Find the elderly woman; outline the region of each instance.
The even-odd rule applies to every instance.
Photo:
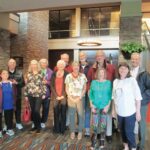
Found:
[[[45,99],[46,95],[46,87],[43,83],[43,75],[42,77],[38,61],[34,60],[33,59],[30,63],[27,75],[25,90],[24,96],[25,94],[25,100],[27,101],[29,100],[31,108],[31,112],[32,120],[34,124],[34,128],[31,129],[31,133],[32,132],[36,131],[36,133],[40,133],[41,126],[40,123],[41,123],[40,110],[43,99]]]
[[[49,110],[50,104],[50,82],[53,71],[49,68],[48,67],[48,60],[43,58],[44,59],[42,59],[39,61],[41,69],[41,71],[43,78],[43,84],[45,84],[47,89],[46,90],[46,96],[44,100],[42,102],[42,112],[41,123],[41,127],[44,128],[46,127],[45,123],[47,122]]]
[[[66,120],[66,108],[67,102],[65,88],[65,80],[67,73],[68,72],[64,71],[65,66],[65,62],[63,60],[59,60],[57,63],[57,71],[53,73],[51,80],[51,85],[52,99],[54,102],[54,131],[55,133],[59,133],[64,134],[65,130]]]
[[[86,84],[87,80],[85,75],[84,74],[79,72],[79,63],[77,62],[72,62],[73,72],[67,75],[65,82],[66,84],[66,90],[68,98],[69,115],[70,117],[70,124],[71,136],[70,134],[71,139],[74,139],[75,137],[75,116],[76,110],[78,114],[79,124],[78,131],[79,129],[78,136],[78,140],[81,140],[82,138],[82,131],[84,123],[84,119],[83,104],[82,100],[85,94],[86,90]]]
[[[116,111],[118,118],[119,126],[121,133],[122,138],[124,145],[124,150],[130,150],[128,149],[135,150],[136,150],[136,143],[134,131],[135,123],[136,119],[138,121],[140,121],[141,117],[140,111],[141,101],[142,99],[139,87],[135,78],[130,76],[130,70],[129,65],[125,63],[121,63],[118,68],[118,73],[119,71],[118,78],[119,79],[115,79],[113,85],[113,100],[114,98],[113,117],[114,115],[115,110]]]

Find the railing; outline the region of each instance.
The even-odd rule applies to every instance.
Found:
[[[143,36],[146,42],[148,48],[150,51],[150,41],[148,37],[149,35],[150,37],[150,30],[146,22],[144,21],[142,24]]]
[[[101,28],[99,29],[81,29],[80,37],[92,37],[107,36],[119,36],[119,28]],[[49,31],[49,39],[53,39],[66,38],[71,38],[76,37],[76,30],[52,30],[54,31]]]

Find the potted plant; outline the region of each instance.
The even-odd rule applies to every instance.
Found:
[[[131,58],[131,54],[136,52],[137,53],[141,53],[141,52],[146,50],[146,47],[141,44],[142,43],[134,42],[126,42],[122,44],[121,47],[121,51],[125,59],[130,59]]]

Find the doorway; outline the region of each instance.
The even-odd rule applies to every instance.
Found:
[[[63,50],[65,49],[59,49],[55,50],[49,50],[48,56],[49,66],[52,70],[53,70],[56,65],[57,61],[60,59],[60,55],[64,53],[67,53],[68,54],[70,59],[70,64],[73,60],[73,56],[74,57],[73,53],[73,49]]]

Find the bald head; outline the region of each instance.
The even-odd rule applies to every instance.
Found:
[[[69,62],[69,55],[66,53],[62,54],[61,53],[60,59],[63,60],[66,64],[66,66]]]
[[[96,61],[102,64],[104,63],[105,58],[105,54],[103,50],[98,50],[96,53]]]
[[[140,55],[139,53],[132,53],[131,56],[131,66],[132,68],[136,68],[136,67],[140,66],[140,60],[141,62]]]

